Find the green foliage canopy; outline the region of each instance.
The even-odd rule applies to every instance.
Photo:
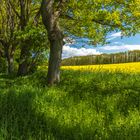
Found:
[[[63,28],[63,30],[67,32],[65,33],[70,33],[79,36],[84,37],[88,37],[92,39],[94,44],[99,43],[105,43],[105,39],[108,32],[115,31],[122,31],[122,35],[130,35],[134,34],[139,31],[138,30],[140,21],[140,0],[115,0],[117,1],[111,0],[81,0],[83,1],[77,0],[68,0],[63,6],[63,11],[60,17],[61,24]]]

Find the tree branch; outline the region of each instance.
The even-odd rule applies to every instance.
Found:
[[[112,24],[107,21],[95,19],[90,20],[96,23],[101,25],[106,26],[114,27],[115,28],[120,27],[120,25],[118,24]],[[62,15],[59,17],[64,18],[65,18],[69,20],[76,20],[74,21],[78,20],[76,21],[81,21],[83,20],[76,19],[71,16],[67,15]]]
[[[112,24],[107,21],[102,20],[92,19],[92,21],[101,25],[114,27],[115,28],[120,27],[120,25],[118,24]]]

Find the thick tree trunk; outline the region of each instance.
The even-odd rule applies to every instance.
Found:
[[[53,84],[61,82],[60,81],[60,72],[61,58],[62,52],[63,40],[60,38],[57,39],[56,37],[56,40],[50,40],[50,55],[49,62],[48,71],[47,78],[47,82],[49,85],[53,85]]]
[[[53,0],[48,0],[50,1],[44,0],[42,0],[41,11],[42,19],[48,33],[48,38],[50,42],[50,54],[48,70],[47,79],[47,83],[48,85],[52,85],[59,82],[60,80],[60,69],[61,59],[63,43],[63,35],[61,30],[59,26],[59,19],[60,13],[59,9],[58,12],[55,7],[55,1]]]

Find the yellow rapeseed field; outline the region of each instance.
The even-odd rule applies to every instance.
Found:
[[[76,66],[62,66],[61,69],[68,70],[73,70],[88,71],[105,71],[114,72],[118,72],[133,73],[140,73],[140,62],[137,62],[133,63],[129,63],[113,64],[108,64],[96,65],[92,65]]]

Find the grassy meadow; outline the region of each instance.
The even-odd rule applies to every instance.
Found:
[[[140,63],[128,63],[124,64],[120,64],[91,66],[75,66],[67,67],[69,66],[62,67],[62,75],[60,84],[56,86],[50,87],[46,87],[46,67],[39,67],[39,71],[29,76],[16,78],[7,76],[3,74],[0,75],[0,140],[139,140],[140,138]]]

